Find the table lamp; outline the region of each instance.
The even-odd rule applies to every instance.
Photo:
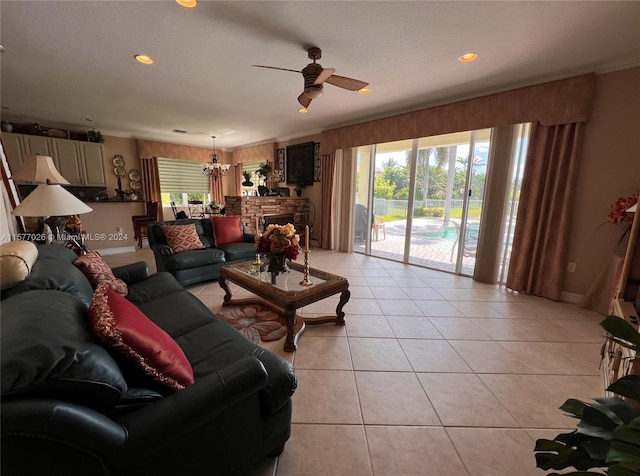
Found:
[[[92,209],[65,189],[60,184],[70,184],[57,170],[51,157],[39,155],[26,155],[24,165],[11,177],[15,181],[35,183],[40,184],[10,213],[15,216],[36,217],[44,217],[45,234],[47,243],[52,241],[51,228],[55,228],[57,237],[67,219],[59,217],[88,213],[92,211]]]

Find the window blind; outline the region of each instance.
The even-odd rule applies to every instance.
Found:
[[[204,163],[158,157],[158,168],[161,192],[166,193],[209,193],[210,189],[209,183],[210,179],[201,172]]]

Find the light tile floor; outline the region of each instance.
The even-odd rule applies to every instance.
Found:
[[[571,305],[512,293],[502,287],[476,283],[470,279],[367,256],[312,249],[310,265],[349,278],[352,296],[345,308],[347,326],[341,327],[333,325],[307,326],[295,353],[283,353],[283,340],[264,345],[293,363],[300,381],[294,399],[292,436],[280,458],[266,460],[251,476],[346,475],[524,476],[545,474],[535,467],[533,448],[536,437],[552,437],[576,424],[557,409],[568,397],[586,399],[604,395],[598,366],[603,332],[597,324],[603,316]],[[223,292],[215,281],[188,288],[214,312],[221,307]],[[135,253],[104,256],[112,267],[144,259],[155,272],[153,254],[146,248]],[[302,316],[323,315],[334,310],[338,300],[331,298],[303,309]],[[236,287],[233,294],[247,292]]]

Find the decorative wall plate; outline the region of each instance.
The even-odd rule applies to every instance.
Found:
[[[117,166],[116,168],[115,166],[114,173],[115,175],[120,177],[124,177],[126,176],[126,172],[125,168],[121,166]]]
[[[119,167],[124,167],[125,163],[125,162],[124,158],[120,155],[115,155],[113,159],[113,162],[114,166]]]
[[[129,175],[130,180],[139,182],[140,180],[140,175],[138,170],[136,169],[131,169]]]
[[[130,183],[130,188],[133,190],[140,190],[141,186],[140,182],[139,181],[131,180]]]

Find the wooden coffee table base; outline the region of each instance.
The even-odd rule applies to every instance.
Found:
[[[341,293],[340,301],[336,309],[336,316],[325,316],[305,318],[296,313],[297,309],[293,307],[282,308],[269,301],[259,298],[232,299],[231,294],[225,282],[221,280],[220,285],[226,292],[224,299],[223,306],[237,306],[257,304],[261,305],[283,316],[285,320],[287,328],[287,333],[284,345],[284,352],[292,352],[297,350],[297,342],[299,337],[304,331],[307,325],[316,325],[333,323],[343,326],[345,325],[345,313],[341,310],[348,301],[350,297],[350,291],[346,290]]]
[[[296,351],[298,338],[308,325],[313,325],[333,323],[345,326],[345,315],[343,308],[350,298],[347,279],[323,273],[323,277],[331,276],[334,281],[316,289],[311,289],[290,296],[260,283],[256,280],[249,279],[239,274],[230,266],[222,268],[218,283],[225,292],[223,306],[229,306],[259,304],[283,316],[287,327],[287,333],[284,348],[285,353]],[[310,304],[334,295],[340,293],[340,299],[336,309],[336,315],[304,318],[296,313],[298,309]],[[259,297],[249,298],[233,299],[227,281],[235,283],[241,287],[250,290]]]

